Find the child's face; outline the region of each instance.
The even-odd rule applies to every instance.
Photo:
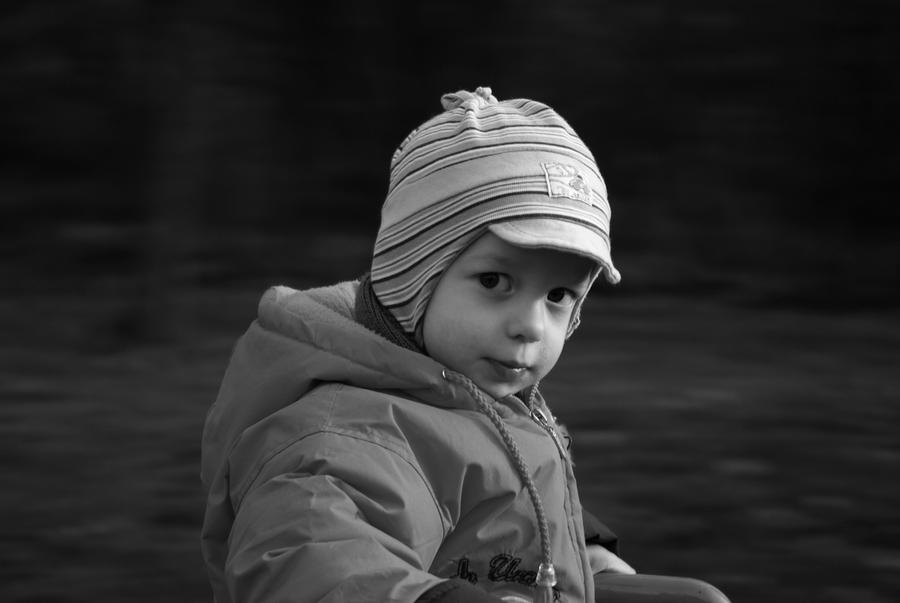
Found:
[[[561,354],[574,308],[578,299],[587,293],[594,264],[591,260],[572,254],[546,249],[530,249],[513,246],[488,232],[465,250],[444,273],[433,294],[424,318],[423,337],[427,354],[451,369],[466,375],[491,396],[499,398],[516,393],[542,379],[553,367]]]

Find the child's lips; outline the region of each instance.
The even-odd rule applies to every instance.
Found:
[[[514,361],[507,361],[490,358],[486,358],[487,363],[495,374],[498,379],[504,381],[514,381],[519,379],[529,371],[530,366]]]

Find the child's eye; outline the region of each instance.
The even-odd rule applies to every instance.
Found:
[[[493,273],[483,273],[478,276],[480,284],[487,289],[493,289],[500,284],[500,274],[491,272]]]
[[[547,295],[547,299],[553,303],[569,305],[569,304],[574,303],[576,297],[575,293],[568,289],[560,287],[551,290]]]

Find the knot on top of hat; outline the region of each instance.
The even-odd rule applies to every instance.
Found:
[[[454,93],[450,93],[444,94],[441,98],[441,104],[445,111],[449,111],[461,107],[467,110],[471,110],[499,102],[492,94],[491,87],[477,87],[474,93],[469,91],[461,90]]]

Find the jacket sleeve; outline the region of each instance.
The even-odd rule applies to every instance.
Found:
[[[350,435],[320,431],[291,444],[264,464],[245,492],[232,492],[236,511],[225,569],[225,580],[232,600],[247,603],[277,601],[413,601],[447,579],[430,574],[427,570],[445,534],[444,522],[432,494],[413,463],[400,451]]]
[[[598,544],[609,550],[615,554],[618,554],[618,538],[615,533],[592,514],[584,509],[582,513],[585,535],[586,544]]]

